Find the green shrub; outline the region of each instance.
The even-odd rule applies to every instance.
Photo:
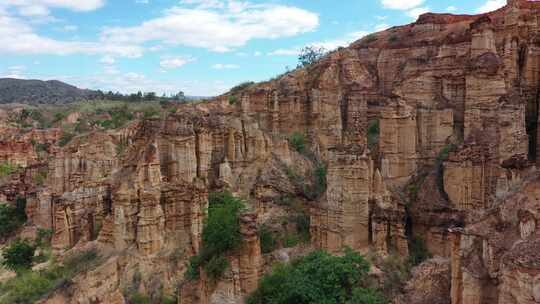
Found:
[[[298,59],[299,62],[298,67],[305,67],[313,64],[319,61],[327,54],[327,50],[325,48],[319,47],[319,48],[312,46],[307,46],[302,49],[299,54]]]
[[[27,271],[8,281],[0,287],[0,295],[1,293],[0,302],[2,304],[21,303],[33,303],[41,298],[56,286],[61,284],[59,282],[46,276],[42,273]]]
[[[44,185],[47,178],[47,171],[42,171],[37,173],[33,176],[33,180],[35,184],[40,185]]]
[[[0,178],[8,176],[18,171],[20,168],[19,166],[12,164],[8,162],[3,162],[1,163],[0,164]]]
[[[3,258],[2,264],[7,268],[15,271],[19,272],[26,269],[30,269],[32,265],[32,260],[34,255],[35,247],[26,240],[16,239],[15,241],[9,244],[9,246],[4,249],[2,254]]]
[[[143,117],[146,118],[150,118],[157,117],[161,114],[160,113],[157,109],[150,108],[143,110]]]
[[[236,96],[232,95],[228,97],[228,101],[230,105],[233,105],[237,103],[238,99]]]
[[[101,222],[97,222],[93,225],[92,229],[93,228],[91,232],[91,239],[96,241],[102,228],[102,224]]]
[[[250,82],[252,81],[248,82],[244,82],[238,85],[237,85],[230,90],[231,93],[237,93],[244,90],[245,89],[254,84],[254,82]]]
[[[48,152],[49,146],[51,146],[47,143],[36,143],[34,146],[34,148],[37,153],[42,152]]]
[[[322,163],[318,163],[313,173],[314,178],[314,182],[312,184],[308,184],[304,185],[304,193],[307,198],[311,200],[316,200],[326,191],[327,185],[327,181],[326,179],[327,175],[327,171],[326,166]]]
[[[272,252],[277,246],[277,242],[272,232],[266,225],[262,225],[259,229],[258,233],[260,241],[261,250],[264,254]]]
[[[425,243],[422,238],[418,237],[413,237],[409,242],[409,262],[412,266],[416,266],[420,264],[426,260],[432,257],[431,253],[430,253],[425,244]]]
[[[206,262],[203,268],[205,272],[208,276],[211,281],[214,282],[218,280],[229,266],[229,262],[228,261],[225,257],[216,255],[211,258],[208,262]]]
[[[67,116],[68,115],[63,112],[57,112],[59,113],[55,113],[53,120],[53,123],[55,123],[59,122],[63,120],[67,117]]]
[[[366,288],[355,288],[352,294],[352,298],[345,304],[387,304],[388,302],[380,291],[374,289]]]
[[[301,213],[300,215],[295,216],[294,220],[299,237],[302,242],[309,242],[310,240],[310,217],[309,215],[305,213]]]
[[[389,42],[394,43],[398,42],[399,40],[399,36],[398,38],[397,34],[391,34],[388,40]]]
[[[51,238],[52,240],[53,231],[50,229],[46,229],[38,228],[36,242],[36,246],[41,248],[50,246]]]
[[[296,132],[291,135],[290,136],[288,140],[290,145],[298,152],[300,153],[304,153],[305,152],[305,148],[306,142],[305,135],[299,132]]]
[[[439,192],[443,198],[447,201],[449,201],[449,197],[444,188],[444,162],[448,159],[450,152],[456,151],[457,146],[453,144],[448,144],[440,151],[436,158],[436,164],[435,162],[436,170],[436,181]]]
[[[0,238],[4,238],[9,236],[25,223],[27,219],[25,211],[26,205],[26,200],[19,196],[16,200],[15,205],[0,204]]]
[[[198,269],[201,267],[206,270],[211,271],[212,279],[218,279],[226,269],[228,264],[224,257],[228,253],[236,249],[241,245],[242,237],[240,230],[239,213],[244,207],[244,203],[240,200],[236,198],[230,193],[226,192],[214,193],[209,194],[209,199],[208,216],[205,220],[202,236],[202,247],[199,255],[190,259],[186,276],[190,279],[196,279],[199,275]]]
[[[297,233],[286,233],[283,239],[283,247],[286,248],[291,248],[296,246],[301,243],[301,240]]]
[[[364,39],[365,43],[370,43],[376,41],[377,41],[378,38],[373,34],[371,34],[367,36]]]
[[[320,303],[357,303],[355,302],[347,302],[353,299],[353,290],[365,283],[370,266],[364,258],[351,250],[346,250],[345,255],[341,256],[334,256],[322,251],[316,251],[289,264],[277,264],[271,273],[264,276],[261,280],[258,288],[247,300],[247,304],[286,304],[293,303],[297,304]],[[364,292],[374,294],[371,290],[359,290],[354,293],[355,299],[362,299],[360,293]]]
[[[379,141],[380,131],[380,127],[379,120],[372,120],[374,121],[370,121],[369,126],[367,132],[367,141],[369,149],[373,149],[374,148],[378,145]]]
[[[58,142],[58,145],[62,147],[66,145],[74,138],[75,134],[72,133],[67,131],[63,131],[61,136]]]
[[[176,299],[169,297],[165,296],[161,293],[156,296],[151,297],[147,295],[142,294],[138,292],[134,292],[132,295],[128,295],[128,303],[131,304],[175,304],[177,303]]]
[[[83,252],[75,253],[65,258],[62,269],[64,276],[70,279],[77,275],[77,274],[86,272],[94,268],[101,260],[98,253],[96,249],[84,251]]]
[[[131,304],[152,304],[152,301],[150,297],[146,295],[144,295],[138,292],[136,292],[130,297],[128,303]]]
[[[385,274],[385,280],[383,284],[383,291],[387,296],[394,295],[400,292],[403,285],[408,279],[410,275],[410,264],[405,261],[399,256],[395,254],[393,254],[384,259],[380,268]]]

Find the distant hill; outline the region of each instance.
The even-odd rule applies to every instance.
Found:
[[[100,94],[96,91],[80,89],[74,86],[55,80],[46,81],[36,80],[26,80],[7,78],[0,78],[0,104],[13,103],[36,104],[64,104],[84,100],[93,99]]]

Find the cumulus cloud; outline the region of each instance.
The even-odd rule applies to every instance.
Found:
[[[20,18],[8,14],[0,10],[0,53],[35,54],[52,54],[59,55],[82,54],[108,54],[126,57],[138,57],[142,55],[142,47],[130,44],[119,44],[112,42],[105,41],[101,42],[90,42],[68,41],[59,40],[46,37],[37,34],[29,24]]]
[[[252,4],[248,2],[185,0],[181,2],[194,7],[179,6],[169,9],[160,17],[146,21],[139,25],[131,27],[114,27],[106,28],[102,34],[103,41],[113,41],[119,43],[130,43],[143,44],[151,41],[173,46],[180,45],[192,47],[204,48],[219,52],[225,52],[245,45],[251,39],[273,39],[283,37],[289,37],[315,30],[319,24],[319,16],[312,12],[291,6],[268,4]]]
[[[408,11],[407,10],[407,15],[411,17],[412,18],[416,19],[421,15],[425,13],[429,12],[429,8],[425,7],[416,7],[418,8],[414,8]]]
[[[27,67],[23,65],[15,65],[7,68],[5,73],[0,77],[5,78],[10,78],[21,79],[25,79],[24,72],[26,71]]]
[[[486,2],[480,7],[477,10],[478,13],[484,13],[494,11],[506,5],[506,0],[489,0]]]
[[[387,29],[390,28],[390,25],[386,24],[387,23],[384,23],[376,25],[375,30],[375,31],[379,32],[377,31],[382,31]]]
[[[100,59],[100,63],[107,65],[111,65],[115,63],[116,62],[115,60],[112,56],[106,55],[108,56],[105,56]]]
[[[325,40],[311,43],[307,45],[313,47],[318,48],[322,48],[328,51],[334,50],[340,47],[345,47],[357,40],[369,34],[369,32],[365,31],[358,31],[349,33],[342,37],[335,39]],[[278,49],[268,53],[267,55],[272,56],[295,56],[299,55],[303,47],[297,47],[293,48],[287,49],[284,48]]]
[[[419,6],[423,4],[425,0],[406,0],[408,1],[400,0],[381,0],[382,6],[389,9],[404,10],[408,10]]]
[[[144,73],[140,73],[120,71],[114,68],[111,68],[92,75],[77,76],[71,75],[31,75],[30,77],[34,79],[57,79],[74,85],[81,88],[98,89],[105,91],[118,91],[125,94],[130,93],[135,93],[139,91],[146,92],[155,92],[159,95],[164,94],[175,94],[183,90],[187,95],[204,96],[212,96],[222,94],[237,83],[225,81],[175,80],[159,79],[148,76]]]
[[[34,10],[46,10],[50,7],[61,8],[67,9],[75,11],[91,11],[97,9],[101,7],[105,4],[105,0],[2,0],[2,6],[11,6],[18,7],[22,9],[31,7]]]
[[[237,69],[241,66],[234,64],[216,64],[211,67],[214,69],[219,69],[217,70],[228,69]]]
[[[194,58],[190,57],[166,57],[161,59],[160,64],[161,68],[168,70],[178,68],[186,64],[195,60]]]

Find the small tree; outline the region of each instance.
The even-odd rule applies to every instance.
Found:
[[[318,61],[324,57],[327,53],[326,49],[321,47],[319,48],[312,46],[308,46],[306,47],[305,47],[301,50],[298,58],[299,62],[299,67],[303,67],[308,66]]]
[[[288,138],[289,143],[296,151],[300,153],[304,153],[305,151],[306,142],[305,135],[299,132],[295,132]]]
[[[35,248],[26,240],[17,239],[9,245],[3,252],[3,256],[4,260],[2,263],[5,267],[18,272],[22,270],[31,268],[32,264],[32,259],[34,255]]]

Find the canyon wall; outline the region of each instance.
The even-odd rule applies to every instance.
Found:
[[[206,103],[180,105],[176,113],[145,120],[118,131],[96,132],[75,138],[67,147],[51,147],[46,183],[25,189],[29,225],[53,231],[52,246],[58,254],[93,244],[117,252],[87,280],[77,280],[69,302],[82,303],[91,296],[94,303],[121,303],[122,293],[138,269],[144,278],[136,290],[151,291],[156,277],[170,293],[178,287],[182,303],[242,303],[245,296],[256,289],[258,280],[276,257],[261,253],[258,229],[262,224],[271,226],[296,210],[282,202],[290,196],[310,218],[311,247],[338,253],[346,246],[362,252],[371,247],[379,254],[408,256],[413,240],[421,239],[431,253],[440,257],[416,271],[412,280],[422,286],[432,273],[438,282],[424,285],[433,293],[425,297],[409,285],[401,299],[409,303],[424,303],[423,299],[451,299],[452,304],[500,304],[537,303],[540,298],[539,231],[540,198],[536,167],[539,148],[538,111],[540,76],[540,3],[517,0],[494,12],[481,15],[424,14],[414,23],[370,35],[345,48],[335,50],[317,62],[266,82],[245,86]],[[241,214],[242,249],[226,257],[231,266],[219,282],[211,282],[203,272],[199,281],[184,281],[185,262],[200,251],[209,193],[226,189],[245,200],[248,208]],[[28,167],[36,157],[25,144],[11,142],[0,146],[0,158]],[[314,170],[325,167],[324,192],[308,196],[306,186],[315,185]],[[295,133],[304,134],[307,149],[297,152],[286,138]],[[64,295],[52,294],[48,303],[62,303]],[[100,280],[108,283],[98,287]]]

